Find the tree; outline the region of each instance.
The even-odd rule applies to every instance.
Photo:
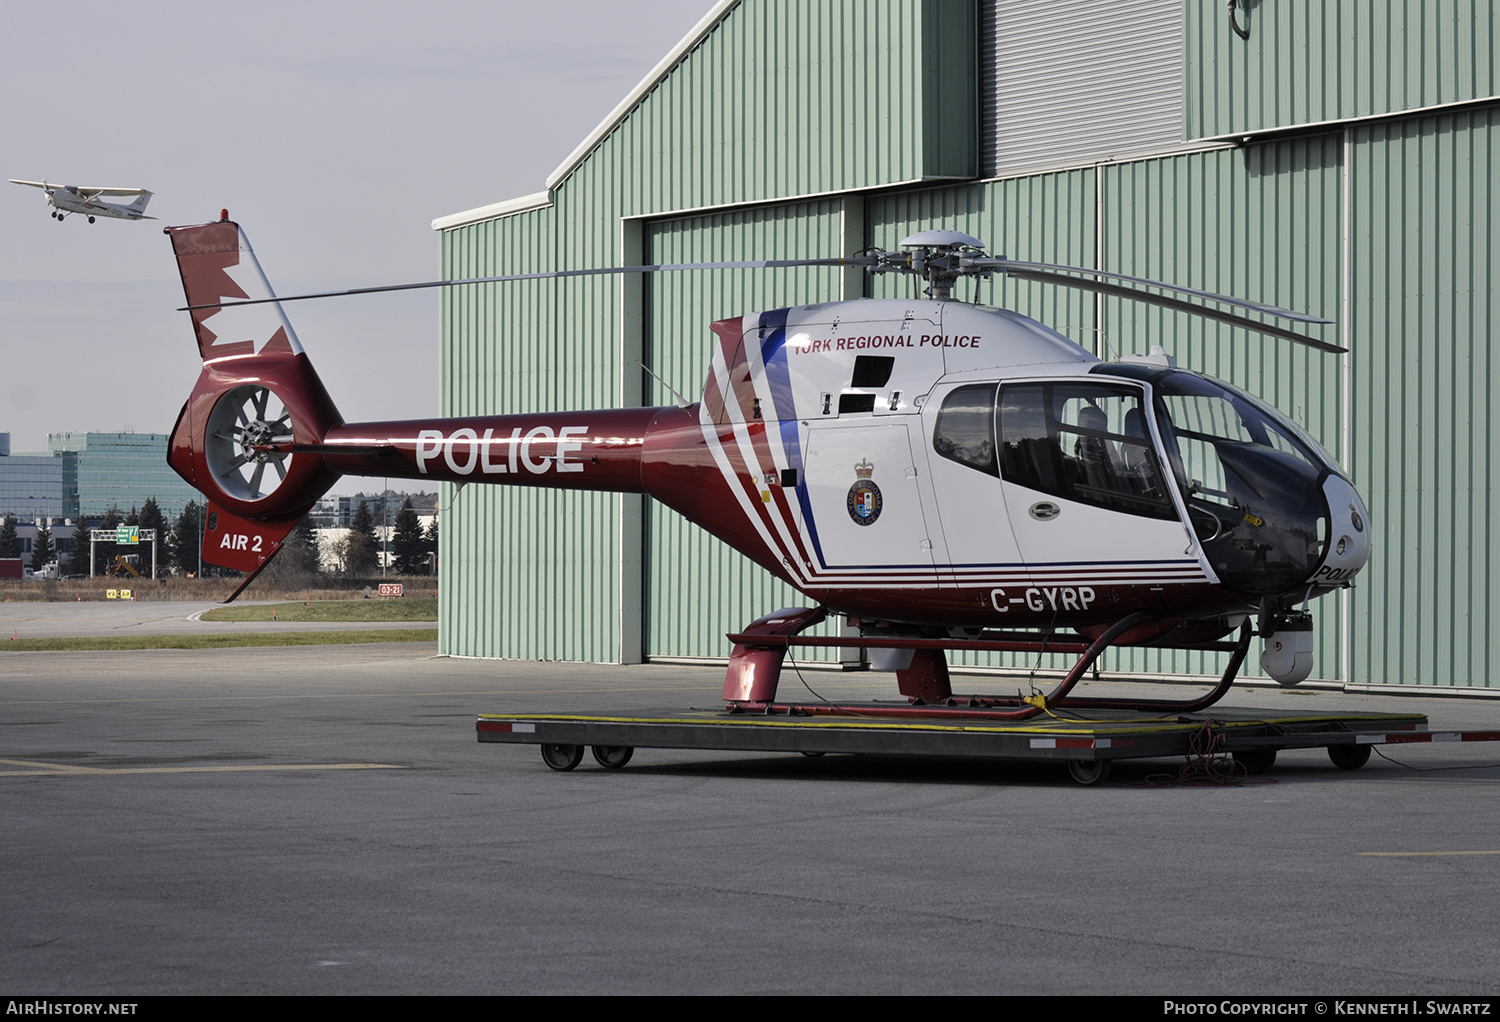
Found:
[[[86,519],[79,517],[70,539],[69,554],[65,569],[68,574],[87,576],[91,574],[91,532]]]
[[[189,500],[173,526],[169,543],[169,562],[185,575],[197,572],[199,567],[198,550],[200,509],[195,501]]]
[[[111,564],[118,552],[118,546],[111,540],[99,542],[97,552],[101,562],[95,567],[101,570]],[[108,532],[113,533],[121,522],[121,517],[118,507],[111,506],[100,524],[99,528]]]
[[[361,498],[352,517],[349,536],[349,548],[345,563],[346,573],[356,576],[366,576],[374,574],[377,566],[378,545],[371,511],[366,501]]]
[[[16,522],[12,515],[7,515],[0,524],[0,558],[15,558],[19,556],[19,543],[15,528]]]
[[[311,515],[304,515],[284,542],[280,556],[292,570],[310,574],[318,574],[321,570],[321,553],[317,534],[312,524]]]
[[[396,517],[392,541],[395,573],[404,575],[423,573],[426,565],[426,543],[422,532],[421,523],[409,495],[403,502]]]
[[[143,504],[140,511],[138,524],[142,531],[155,530],[155,539],[152,554],[160,571],[169,567],[164,541],[167,537],[167,523],[165,517],[160,510],[155,498],[151,495]]]
[[[44,525],[38,528],[33,544],[30,568],[33,572],[39,571],[54,560],[54,553],[52,544],[50,528]]]
[[[351,534],[347,533],[329,543],[329,556],[335,570],[342,574],[347,573]]]
[[[425,538],[426,549],[430,557],[430,572],[435,574],[438,566],[439,538],[439,522],[438,515],[434,514],[430,521]]]

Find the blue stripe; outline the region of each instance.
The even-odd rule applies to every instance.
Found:
[[[799,429],[785,345],[788,308],[761,313],[759,325],[765,335],[761,342],[761,356],[780,426],[781,436],[787,465],[797,471],[796,493],[810,541],[820,568],[826,568],[810,503],[800,449]]]

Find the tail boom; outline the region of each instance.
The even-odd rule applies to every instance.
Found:
[[[464,483],[474,482],[642,494],[641,458],[647,432],[662,409],[649,407],[605,410],[351,424],[331,427],[317,450],[324,464],[333,472]]]

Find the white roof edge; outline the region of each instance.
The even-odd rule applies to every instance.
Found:
[[[483,221],[545,207],[551,204],[551,191],[547,190],[436,218],[431,223],[432,228],[439,231],[452,229],[469,225]]]
[[[571,174],[603,139],[627,116],[647,93],[659,83],[682,58],[702,41],[723,19],[729,12],[739,5],[740,0],[717,0],[713,7],[574,150],[546,180],[549,192]]]

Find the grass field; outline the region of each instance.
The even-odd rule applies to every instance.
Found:
[[[413,629],[310,631],[264,633],[229,633],[45,638],[0,641],[0,652],[59,651],[115,651],[157,649],[208,649],[238,647],[294,646],[404,642],[436,642],[437,628],[415,628]]]
[[[404,598],[398,598],[300,602],[288,602],[266,605],[234,605],[212,609],[201,614],[201,620],[216,622],[254,622],[275,620],[279,622],[373,622],[438,621],[438,600],[431,598]]]
[[[151,581],[140,579],[114,579],[99,577],[94,579],[46,580],[0,580],[0,602],[83,602],[106,601],[108,589],[130,589],[135,600],[143,602],[216,601],[225,599],[242,581],[241,577],[190,579],[177,577]],[[401,600],[433,599],[436,592],[436,576],[395,576],[366,579],[299,575],[288,578],[269,577],[269,572],[252,582],[242,595],[246,600],[325,601],[343,601],[361,597],[365,586],[373,588],[384,581],[404,583],[406,595]]]

